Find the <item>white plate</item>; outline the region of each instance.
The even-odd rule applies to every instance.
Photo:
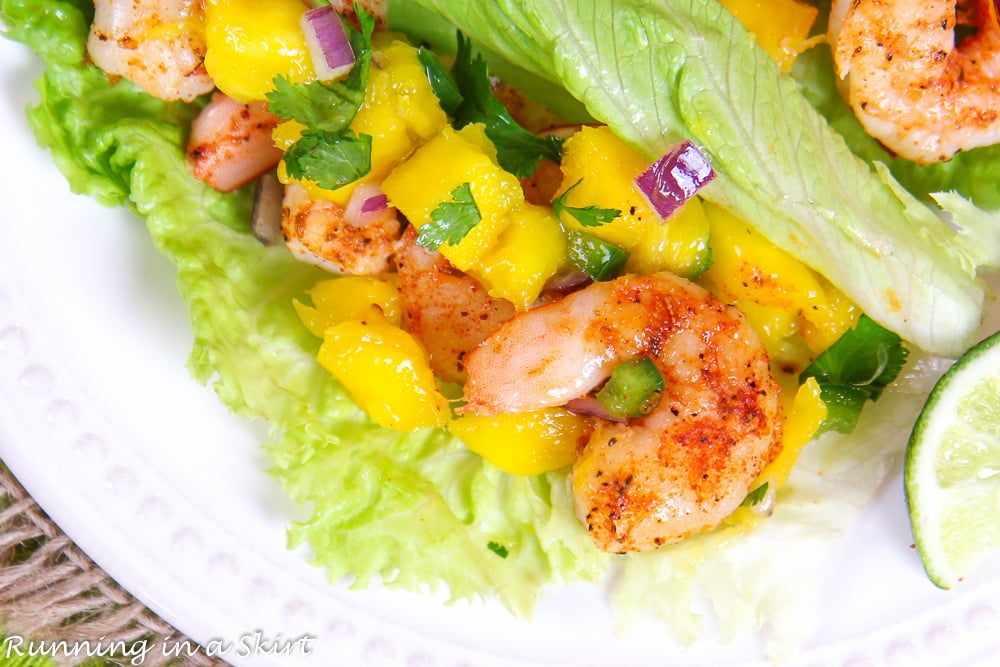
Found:
[[[208,646],[227,649],[222,656],[236,664],[429,665],[766,665],[759,642],[751,636],[722,646],[707,642],[683,651],[653,628],[616,638],[600,591],[586,586],[558,589],[545,599],[533,621],[519,621],[490,604],[442,605],[435,596],[378,591],[352,592],[327,582],[304,553],[286,551],[284,530],[298,513],[264,471],[267,464],[259,450],[265,429],[230,416],[208,391],[191,380],[184,367],[191,339],[186,310],[174,290],[172,267],[155,252],[142,224],[128,214],[71,194],[47,154],[36,148],[22,111],[36,96],[30,85],[41,69],[24,47],[0,38],[0,133],[3,155],[0,194],[0,457],[66,533],[127,589],[178,628]],[[817,605],[814,635],[793,664],[861,666],[967,665],[986,660],[1000,645],[996,637],[1000,608],[1000,560],[987,561],[969,584],[948,594],[929,585],[911,548],[898,468],[873,504],[832,556]],[[291,655],[266,655],[283,645]],[[309,643],[291,643],[306,634]]]

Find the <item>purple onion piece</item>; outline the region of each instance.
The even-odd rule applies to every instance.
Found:
[[[569,411],[579,415],[595,417],[603,420],[626,423],[626,419],[612,415],[594,396],[590,395],[574,399],[566,403],[564,407]]]
[[[329,4],[305,11],[300,22],[313,63],[319,80],[333,80],[346,75],[354,65],[356,59],[347,34],[339,15]]]
[[[665,220],[679,209],[705,185],[715,178],[716,173],[706,157],[692,142],[685,140],[672,148],[635,179],[635,183],[654,209]]]
[[[360,210],[362,214],[381,211],[387,208],[388,200],[387,196],[384,194],[377,194],[366,198],[363,202]]]

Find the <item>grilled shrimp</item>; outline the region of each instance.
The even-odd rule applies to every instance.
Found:
[[[491,335],[467,357],[466,410],[483,414],[517,412],[564,404],[597,388],[620,362],[639,356],[650,356],[665,379],[665,388],[657,406],[650,415],[625,422],[601,421],[573,465],[572,484],[576,512],[599,548],[611,552],[647,550],[715,527],[744,501],[755,478],[780,450],[782,423],[778,385],[770,371],[768,356],[742,314],[694,284],[667,273],[645,277],[630,276],[591,285],[556,302],[518,315]]]
[[[400,233],[400,226],[394,209],[383,206],[363,215],[347,212],[355,207],[349,202],[347,209],[334,201],[321,199],[313,200],[303,187],[295,183],[286,185],[282,206],[282,233],[291,252],[302,261],[313,264],[333,273],[359,275],[376,275],[384,272],[389,268]],[[362,191],[359,185],[355,193]]]
[[[1000,142],[1000,31],[994,0],[966,0],[957,14],[955,0],[834,0],[829,32],[838,76],[845,81],[846,98],[869,133],[899,155],[923,164],[947,160],[959,151]],[[956,39],[957,16],[977,30],[958,43]]]
[[[416,244],[417,231],[411,225],[403,234],[395,258],[399,281],[398,285],[403,313],[403,326],[421,342],[428,353],[432,370],[445,381],[462,383],[465,379],[464,358],[468,352],[503,323],[513,317],[515,310],[511,302],[490,296],[482,285],[474,278],[457,270],[439,252],[432,252]]]
[[[107,73],[124,77],[148,93],[161,99],[190,101],[214,88],[214,84],[204,67],[205,50],[202,3],[198,0],[96,0],[94,17],[87,43],[88,52],[94,64]]]
[[[264,102],[252,102],[246,106],[217,91],[211,100],[193,121],[186,150],[194,175],[219,191],[226,192],[236,189],[275,167],[281,159],[282,151],[273,144],[272,130],[281,122],[280,118],[270,113]]]

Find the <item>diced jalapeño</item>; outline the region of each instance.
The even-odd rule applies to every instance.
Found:
[[[612,279],[619,275],[628,257],[628,253],[620,247],[598,238],[586,232],[578,231],[568,231],[567,236],[567,253],[569,261],[578,269],[589,275],[595,281],[604,281]]]
[[[649,414],[656,408],[665,385],[664,378],[650,357],[642,356],[623,362],[615,368],[606,384],[597,394],[597,400],[612,416],[623,418],[641,417]]]

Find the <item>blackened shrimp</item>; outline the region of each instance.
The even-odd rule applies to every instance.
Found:
[[[468,352],[503,323],[513,317],[515,310],[513,304],[507,300],[491,297],[483,286],[474,278],[457,270],[439,252],[432,252],[416,244],[417,232],[411,225],[403,234],[395,258],[399,280],[398,284],[403,314],[403,326],[420,341],[428,352],[431,366],[437,376],[449,382],[461,382],[465,380],[464,359]]]
[[[282,151],[273,144],[272,131],[281,122],[280,118],[269,112],[264,102],[240,103],[217,91],[210,101],[194,120],[186,150],[194,175],[219,191],[226,192],[236,189],[275,167],[281,159]]]
[[[767,353],[741,313],[692,283],[667,273],[596,283],[552,304],[521,313],[490,336],[467,357],[466,410],[483,414],[517,412],[564,404],[597,388],[620,362],[640,356],[650,356],[665,379],[665,388],[656,409],[646,417],[623,422],[602,421],[574,463],[572,485],[577,513],[600,549],[612,552],[647,550],[713,528],[741,504],[758,474],[780,452],[782,425],[778,384],[771,373]]]
[[[205,68],[204,12],[200,0],[96,0],[94,17],[87,43],[87,50],[94,64],[106,73],[126,78],[148,93],[160,99],[189,101],[214,89],[214,83]]]
[[[333,273],[357,275],[376,275],[386,272],[390,267],[401,227],[394,209],[383,206],[363,215],[349,214],[344,206],[329,200],[311,198],[306,189],[294,182],[286,186],[282,207],[282,232],[288,247],[294,256],[302,261],[313,264]]]
[[[849,0],[834,0],[830,28],[837,74],[845,81],[847,100],[868,132],[897,154],[923,164],[946,160],[959,151],[1000,142],[1000,32],[994,0]],[[960,21],[975,32],[958,41],[955,30]]]

